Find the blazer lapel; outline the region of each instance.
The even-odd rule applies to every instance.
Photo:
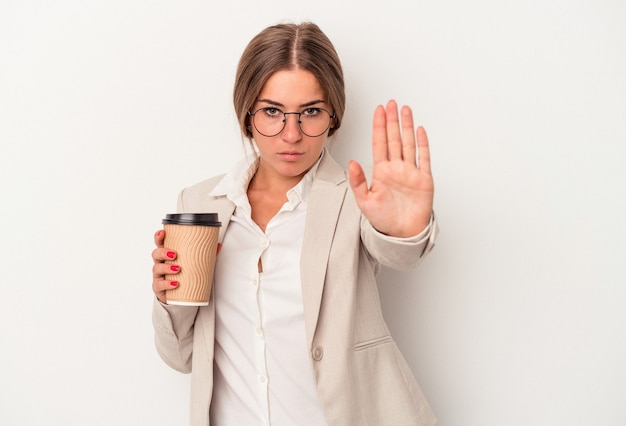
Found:
[[[221,196],[219,197],[211,197],[210,206],[210,211],[218,213],[218,218],[222,225],[220,229],[219,234],[218,241],[222,242],[231,217],[235,209],[235,205],[225,196]]]
[[[305,323],[309,346],[311,347],[319,315],[329,255],[339,215],[345,197],[347,186],[338,184],[345,182],[346,178],[343,169],[326,153],[318,168],[311,190],[300,262]]]

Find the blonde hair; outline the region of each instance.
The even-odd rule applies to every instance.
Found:
[[[308,22],[298,24],[279,24],[265,28],[249,42],[240,59],[237,69],[233,93],[234,107],[243,136],[251,140],[252,133],[249,127],[249,118],[248,113],[256,101],[264,85],[271,75],[280,70],[302,69],[311,72],[317,79],[335,115],[334,124],[329,130],[329,137],[340,127],[345,108],[345,88],[341,63],[332,43],[316,24]]]

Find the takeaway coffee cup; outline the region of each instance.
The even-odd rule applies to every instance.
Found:
[[[178,274],[164,276],[168,280],[174,280],[179,282],[178,287],[166,291],[166,302],[173,305],[202,306],[208,305],[213,279],[219,232],[221,224],[216,213],[183,213],[181,214],[167,214],[162,222],[165,230],[164,246],[178,252],[175,260],[166,263],[179,265],[181,269]]]

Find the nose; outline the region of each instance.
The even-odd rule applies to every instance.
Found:
[[[281,134],[283,139],[288,142],[297,142],[302,138],[302,134],[299,125],[300,115],[296,113],[287,113],[284,118],[285,120],[285,125],[283,130]],[[291,119],[290,116],[294,116]]]

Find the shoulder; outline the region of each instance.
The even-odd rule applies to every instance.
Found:
[[[189,194],[201,194],[205,195],[212,191],[213,188],[224,178],[225,174],[220,174],[205,180],[196,183],[190,186],[183,189],[182,192]]]
[[[189,186],[180,191],[178,198],[178,207],[179,211],[194,212],[205,211],[208,206],[207,204],[214,198],[209,196],[214,187],[222,180],[225,175],[221,174]]]
[[[347,176],[346,172],[332,156],[328,150],[326,149],[316,172],[314,180],[315,183],[324,182],[331,185],[345,185],[347,182]]]

